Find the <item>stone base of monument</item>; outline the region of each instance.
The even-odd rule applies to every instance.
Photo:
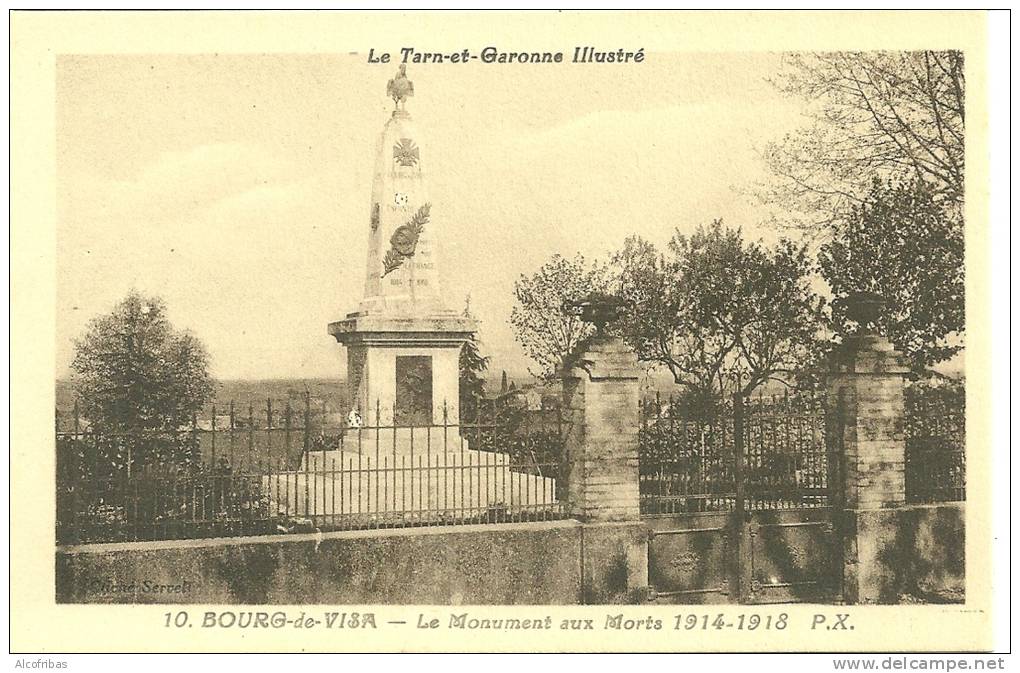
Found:
[[[537,466],[512,466],[507,455],[465,450],[458,452],[416,454],[405,454],[334,451],[308,453],[299,471],[277,473],[263,478],[263,486],[270,499],[274,512],[284,517],[310,519],[317,525],[348,527],[478,521],[501,517],[517,519],[559,510],[555,477],[541,473]]]
[[[339,442],[339,449],[345,453],[360,454],[365,456],[390,455],[404,456],[449,453],[453,454],[471,450],[473,441],[470,435],[462,436],[458,426],[431,426],[427,427],[396,427],[349,429],[345,430]]]
[[[344,470],[369,469],[441,469],[461,466],[484,467],[491,465],[509,465],[512,461],[507,454],[468,450],[440,452],[435,450],[410,453],[392,452],[383,447],[378,452],[366,449],[363,453],[340,451],[308,452],[302,459],[296,472],[330,472]]]

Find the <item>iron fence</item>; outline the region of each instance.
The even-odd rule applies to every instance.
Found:
[[[732,511],[740,504],[749,511],[828,506],[834,504],[835,486],[841,482],[843,417],[840,406],[811,391],[777,396],[757,396],[744,400],[717,400],[710,404],[691,404],[681,398],[653,395],[641,400],[640,457],[640,489],[643,514]],[[904,429],[905,441],[905,495],[908,503],[927,503],[966,500],[965,403],[963,384],[928,385],[916,382],[905,389]]]
[[[744,410],[745,491],[749,509],[777,509],[828,506],[831,502],[830,486],[838,445],[828,439],[836,424],[835,411],[830,409],[825,396],[806,391],[795,394],[786,393],[781,396],[759,396],[748,401]]]
[[[805,393],[793,395],[730,399],[692,405],[679,398],[656,395],[642,400],[639,451],[641,508],[644,514],[670,514],[692,512],[731,511],[739,507],[762,510],[828,506],[831,449],[824,430],[831,419],[822,396]]]
[[[73,543],[269,534],[278,532],[493,523],[563,518],[563,419],[558,409],[530,411],[506,399],[479,401],[453,423],[444,405],[441,423],[413,427],[380,422],[380,405],[368,415],[374,425],[351,424],[344,413],[304,399],[241,405],[211,405],[185,429],[109,431],[93,427],[75,410],[57,415],[57,541]],[[842,414],[821,395],[806,393],[695,405],[675,397],[647,396],[640,401],[639,474],[642,514],[664,514],[823,507],[834,503],[832,486],[839,483]],[[914,384],[905,389],[905,485],[907,502],[920,503],[966,499],[963,386]]]
[[[965,388],[960,384],[945,382],[938,385],[915,383],[905,388],[904,431],[906,440],[905,473],[906,500],[910,503],[928,503],[966,500]]]
[[[255,405],[211,407],[184,429],[107,432],[92,427],[75,411],[57,417],[57,542],[74,543],[190,538],[355,529],[513,522],[562,518],[560,467],[562,423],[558,414],[533,414],[513,404],[480,404],[465,414],[471,421],[448,422],[450,415],[444,405],[441,423],[413,427],[393,424],[348,424],[348,419],[323,407],[315,409],[307,397],[300,403],[267,401],[256,414]],[[378,404],[373,419],[381,418]]]
[[[639,488],[642,514],[667,514],[694,511],[728,511],[734,508],[736,498],[735,461],[732,425],[732,408],[722,404],[706,413],[694,413],[672,396],[665,398],[657,394],[652,398],[642,399],[640,406],[641,426],[639,432]]]

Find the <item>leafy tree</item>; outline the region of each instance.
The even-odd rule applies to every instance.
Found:
[[[473,422],[475,412],[479,405],[479,401],[485,397],[484,384],[484,373],[487,369],[491,358],[481,355],[477,339],[472,335],[471,339],[465,342],[461,349],[459,357],[459,396],[460,416],[462,421]]]
[[[916,180],[885,183],[876,180],[866,201],[833,224],[833,239],[820,248],[819,265],[834,294],[839,297],[854,291],[875,291],[889,303],[880,325],[893,343],[909,357],[915,370],[921,370],[950,357],[962,348],[959,338],[965,327],[964,246],[963,231],[945,203],[939,199],[939,187],[927,181]],[[847,318],[837,303],[833,308],[835,322],[847,329]]]
[[[685,386],[692,394],[710,399],[737,389],[746,394],[773,377],[796,370],[817,351],[816,334],[820,324],[822,301],[810,288],[811,264],[805,248],[784,240],[770,250],[758,243],[744,243],[740,229],[725,228],[720,220],[707,227],[700,227],[690,238],[676,232],[665,253],[659,253],[652,244],[632,236],[612,259],[620,275],[622,294],[633,301],[636,308],[616,328],[644,360],[659,363],[668,369],[677,383]],[[736,389],[728,373],[741,372]]]
[[[767,380],[803,379],[806,369],[819,361],[822,345],[817,338],[824,322],[824,301],[810,286],[815,269],[805,247],[782,238],[774,247],[768,249],[754,243],[747,247],[748,263],[739,275],[741,290],[737,297],[730,329],[738,336],[736,340],[738,352],[737,366],[748,373],[742,392],[748,394]]]
[[[812,126],[766,147],[765,158],[778,181],[762,195],[766,203],[780,203],[798,226],[818,232],[827,230],[834,220],[866,200],[872,179],[923,179],[931,185],[934,199],[948,206],[954,219],[962,220],[964,169],[965,82],[963,55],[959,51],[837,52],[793,54],[786,57],[786,68],[777,83],[781,90],[808,101]]]
[[[190,333],[175,329],[167,319],[165,305],[161,299],[132,292],[108,314],[94,319],[78,342],[72,365],[75,387],[83,413],[94,433],[110,442],[109,457],[119,469],[154,460],[176,463],[187,463],[194,448],[180,432],[212,396],[213,386],[208,370],[208,358],[202,343]]]
[[[600,264],[590,264],[580,254],[571,259],[556,254],[530,277],[522,275],[515,283],[515,304],[511,313],[511,322],[517,340],[540,368],[539,376],[546,378],[553,376],[565,357],[573,351],[580,342],[593,334],[593,326],[561,310],[564,302],[578,299],[593,291],[604,290],[607,284],[606,270]]]
[[[652,244],[638,237],[627,238],[623,248],[612,258],[620,277],[621,294],[634,302],[634,310],[629,313],[614,327],[636,351],[641,360],[655,362],[667,368],[677,384],[681,384],[694,393],[709,397],[720,385],[723,366],[734,348],[733,338],[715,329],[709,321],[701,319],[702,308],[695,293],[695,278],[684,271],[684,256],[689,250],[689,241],[678,234],[670,242],[667,254],[660,253]],[[719,248],[725,247],[726,241],[719,241]]]

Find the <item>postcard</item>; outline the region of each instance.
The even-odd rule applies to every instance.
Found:
[[[978,12],[189,12],[13,12],[12,109],[12,649],[25,652],[570,651],[982,651],[991,648],[991,474],[994,449],[988,435],[988,279],[981,273],[988,220],[986,13]]]

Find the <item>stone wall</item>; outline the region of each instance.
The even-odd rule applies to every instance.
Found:
[[[586,604],[638,603],[647,599],[648,553],[649,530],[646,524],[630,522],[614,522],[582,525],[582,592],[581,603]]]
[[[640,594],[636,582],[646,557],[646,535],[641,524],[584,525],[572,520],[538,523],[364,531],[199,540],[86,545],[58,549],[56,556],[57,602],[68,603],[375,604],[578,604],[585,600],[604,603],[625,602]]]
[[[859,602],[889,604],[917,600],[930,603],[963,602],[965,595],[965,503],[944,503],[933,505],[905,506],[889,509],[847,511],[844,563],[857,566],[846,571],[843,578],[856,584],[845,588],[846,595],[863,597]]]

